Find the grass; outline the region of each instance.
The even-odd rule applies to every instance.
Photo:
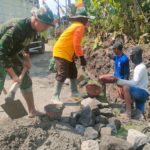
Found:
[[[129,128],[130,129],[134,129],[139,131],[140,130],[140,126],[131,122],[127,124],[123,124],[121,128],[119,129],[121,130],[117,130],[119,131],[115,134],[113,135],[117,137],[122,137],[126,138],[128,133]]]

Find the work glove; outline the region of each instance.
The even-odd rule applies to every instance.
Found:
[[[85,56],[80,56],[80,62],[81,66],[86,66],[86,61],[84,57]]]

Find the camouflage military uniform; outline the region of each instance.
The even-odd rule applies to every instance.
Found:
[[[28,46],[33,39],[36,33],[36,31],[31,27],[31,23],[30,18],[27,18],[23,19],[12,19],[12,20],[7,22],[0,27],[0,94],[3,88],[6,76],[7,72],[6,74],[5,68],[7,68],[12,67],[17,75],[19,75],[21,72],[23,68],[23,66],[22,62],[23,56],[21,52],[24,50],[28,51]],[[21,90],[31,89],[32,86],[32,82],[29,76],[29,73],[27,72],[24,77],[20,86]]]

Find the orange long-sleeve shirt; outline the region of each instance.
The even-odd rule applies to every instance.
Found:
[[[73,60],[74,53],[77,57],[83,56],[83,51],[81,47],[81,43],[84,33],[85,28],[83,24],[79,22],[75,22],[73,23],[63,32],[54,46],[53,51],[53,56],[56,57],[62,58],[72,62]]]

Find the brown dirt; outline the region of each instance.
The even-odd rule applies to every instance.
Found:
[[[75,133],[73,128],[66,124],[61,123],[57,121],[51,121],[48,117],[44,116],[40,118],[36,117],[36,118],[29,119],[28,117],[24,117],[16,120],[10,120],[0,106],[0,149],[3,150],[19,150],[17,149],[24,150],[33,150],[37,149],[41,150],[76,150],[80,149],[80,146],[83,139],[81,135]],[[45,54],[37,54],[35,53],[31,55],[32,67],[30,72],[33,82],[33,89],[35,101],[36,108],[40,111],[44,112],[44,107],[50,103],[50,98],[51,98],[54,85],[55,73],[49,73],[48,69],[50,53],[50,47],[47,46]],[[63,102],[67,101],[70,96],[70,90],[68,86],[64,86],[61,96],[61,98],[65,101]],[[18,90],[16,95],[16,99],[20,99],[24,105],[27,110],[26,104],[19,90]],[[11,85],[11,81],[8,76],[6,81],[5,86],[8,91]],[[3,104],[5,96],[2,92],[0,104]]]

